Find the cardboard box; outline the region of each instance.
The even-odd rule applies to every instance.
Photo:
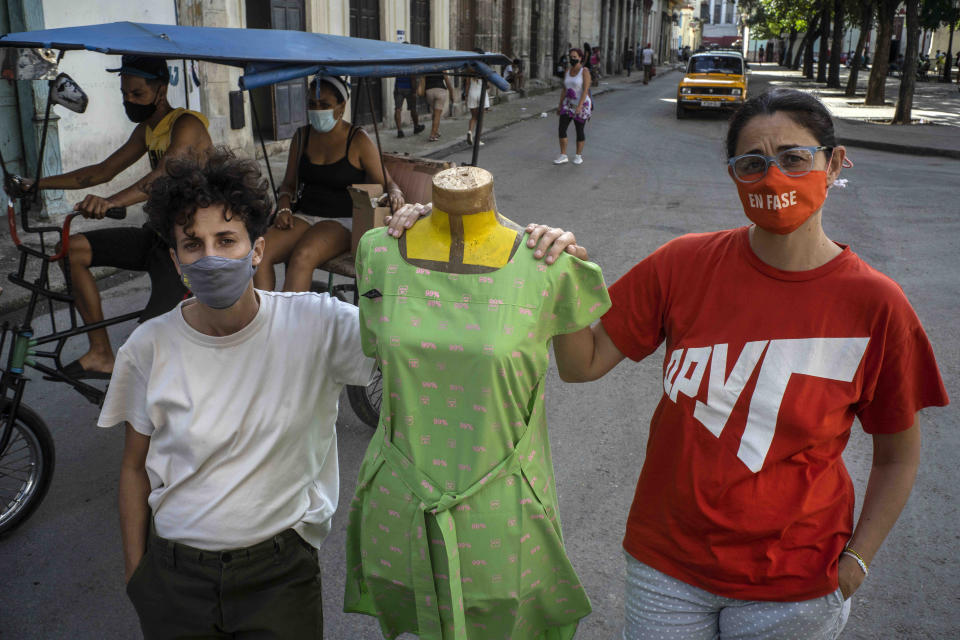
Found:
[[[347,187],[353,202],[351,253],[355,256],[360,239],[365,232],[375,227],[385,226],[384,218],[390,214],[390,208],[386,201],[382,185],[376,184],[358,184]]]

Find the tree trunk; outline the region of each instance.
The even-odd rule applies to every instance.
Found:
[[[872,28],[874,7],[871,0],[866,0],[861,3],[860,28],[860,32],[853,60],[850,65],[850,71],[846,88],[845,95],[853,98],[856,94],[861,59],[865,48],[867,38]]]
[[[820,29],[820,15],[817,15],[808,35],[804,51],[803,64],[803,76],[810,79],[814,78],[814,50],[813,46]]]
[[[819,36],[820,39],[817,66],[817,74],[816,81],[825,83],[827,79],[826,73],[828,52],[830,44],[830,34],[831,0],[821,0],[823,6],[821,16],[821,30]]]
[[[780,60],[780,66],[789,67],[790,65],[790,56],[793,52],[793,48],[797,38],[797,33],[796,29],[791,29],[788,47],[782,52]]]
[[[797,70],[800,66],[808,47],[812,45],[813,40],[819,27],[818,20],[819,16],[815,16],[812,22],[808,25],[808,29],[804,36],[798,49],[796,52],[791,68],[793,70]]]
[[[839,74],[841,53],[841,49],[843,45],[844,25],[844,0],[834,0],[833,9],[834,13],[833,22],[833,35],[831,47],[831,54],[829,64],[829,70],[827,82],[827,88],[840,89],[840,78]]]
[[[956,20],[952,20],[950,23],[950,28],[946,61],[942,82],[949,83],[951,82],[951,70],[953,59],[953,53],[952,46]],[[953,17],[956,18],[955,14]]]
[[[874,53],[873,64],[868,82],[867,92],[864,105],[877,106],[883,106],[885,102],[885,87],[889,63],[889,53],[891,45],[894,16],[899,0],[879,0],[878,7],[878,29],[876,47]]]
[[[902,73],[898,99],[891,124],[910,124],[913,98],[916,78],[915,73],[918,52],[920,32],[919,19],[919,12],[920,0],[906,0],[906,17],[907,37],[904,66]]]

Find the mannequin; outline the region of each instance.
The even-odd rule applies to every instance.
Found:
[[[502,268],[517,251],[523,235],[520,227],[497,212],[493,188],[493,175],[480,167],[456,167],[439,172],[433,179],[433,208],[431,214],[404,234],[400,240],[400,253],[412,264],[449,273],[486,273]]]
[[[534,259],[522,229],[496,211],[492,174],[475,166],[444,170],[433,178],[433,211],[398,239],[377,228],[364,235],[356,252],[361,332],[365,355],[376,356],[384,377],[380,423],[362,462],[348,527],[345,611],[378,616],[385,638],[411,631],[424,640],[476,640],[509,637],[519,640],[570,640],[591,606],[563,548],[543,392],[551,337],[587,326],[610,306],[599,268],[564,253],[549,267]]]

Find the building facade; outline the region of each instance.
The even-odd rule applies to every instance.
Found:
[[[738,0],[702,0],[700,4],[700,17],[703,25],[702,36],[702,42],[703,46],[732,47],[738,45],[741,38],[740,27],[741,18],[738,4]]]
[[[603,73],[618,73],[640,44],[651,41],[661,60],[674,59],[683,39],[680,12],[692,0],[0,0],[0,30],[10,32],[123,21],[214,27],[288,29],[415,43],[438,48],[494,51],[522,61],[529,87],[556,82],[561,58],[571,46],[600,47]],[[238,89],[240,70],[215,63],[169,61],[171,80],[168,96],[172,106],[199,110],[208,117],[213,141],[247,155],[260,154],[258,133],[263,136],[270,156],[282,150],[296,128],[306,123],[304,81],[295,81],[242,94],[245,125],[234,129],[230,117],[230,94]],[[124,115],[116,76],[103,70],[118,66],[119,58],[88,51],[66,54],[60,68],[74,77],[90,96],[90,108],[82,115],[55,109],[56,117],[50,128],[44,162],[45,175],[65,172],[102,160],[125,142],[133,128]],[[34,174],[39,138],[39,125],[46,103],[46,84],[41,82],[20,82],[15,90],[5,83],[0,88],[0,120],[2,151],[11,171]],[[363,85],[374,105],[374,119],[385,124],[393,121],[392,78]],[[149,170],[145,158],[94,193],[107,194],[118,191]],[[44,192],[49,213],[67,212],[86,192]],[[367,95],[354,89],[354,101],[365,106],[360,112],[348,111],[358,123],[370,123]]]

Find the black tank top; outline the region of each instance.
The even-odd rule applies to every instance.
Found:
[[[299,179],[304,186],[298,205],[298,210],[307,215],[332,218],[352,217],[352,199],[345,188],[350,185],[366,182],[366,171],[352,165],[349,160],[349,150],[354,137],[361,129],[354,125],[349,132],[344,155],[340,160],[327,164],[313,164],[307,154],[310,134],[312,127],[308,125],[300,134],[305,136],[299,164]]]

